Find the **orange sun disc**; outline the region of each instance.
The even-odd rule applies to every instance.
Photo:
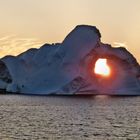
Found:
[[[95,64],[94,73],[102,76],[109,76],[110,75],[110,71],[111,71],[109,66],[107,64],[107,59],[98,59]]]

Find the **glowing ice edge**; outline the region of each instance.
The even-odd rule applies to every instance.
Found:
[[[109,45],[101,43],[100,38],[101,36],[97,28],[93,26],[80,25],[75,28],[64,40],[62,43],[52,45],[48,44],[43,45],[40,49],[31,49],[15,57],[13,56],[7,56],[1,59],[1,60],[6,66],[12,78],[12,82],[10,83],[5,82],[0,78],[0,89],[4,89],[8,92],[20,93],[25,94],[34,94],[43,95],[56,94],[61,95],[66,94],[64,95],[83,94],[93,94],[128,95],[140,95],[140,79],[135,76],[139,73],[139,64],[137,67],[133,65],[135,59],[128,51],[124,51],[119,48],[113,48]],[[97,53],[101,55],[112,55],[122,60],[126,60],[132,67],[132,75],[126,69],[126,72],[120,70],[120,74],[124,77],[123,81],[121,77],[117,81],[122,83],[120,87],[112,88],[107,88],[102,89],[97,83],[97,79],[95,79],[90,75],[87,67],[88,63],[88,59],[94,59],[94,53]],[[91,57],[91,52],[93,53]]]

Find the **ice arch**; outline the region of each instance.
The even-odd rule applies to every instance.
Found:
[[[94,26],[83,25],[79,25],[70,32],[66,37],[62,43],[52,44],[46,44],[38,49],[31,49],[15,57],[13,56],[6,56],[0,60],[4,67],[0,69],[0,73],[5,72],[5,79],[9,79],[8,81],[4,81],[4,79],[0,76],[0,88],[5,90],[9,92],[13,92],[27,94],[74,94],[85,93],[96,94],[94,93],[103,94],[117,94],[123,95],[127,94],[132,95],[138,95],[140,92],[140,79],[139,81],[140,73],[140,67],[134,56],[124,48],[114,48],[107,44],[103,44],[101,41],[101,35],[98,29]],[[91,70],[95,64],[98,58],[106,58],[114,73],[111,78],[107,80],[102,78],[97,77]]]

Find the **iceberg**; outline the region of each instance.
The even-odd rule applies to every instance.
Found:
[[[119,95],[140,95],[140,66],[134,56],[125,48],[121,47],[115,48],[108,44],[101,43],[101,34],[99,30],[94,26],[86,25],[77,25],[66,37],[62,43],[50,44],[45,44],[38,49],[33,48],[26,51],[22,53],[17,56],[6,56],[0,59],[0,89],[4,90],[7,92],[27,94],[49,95],[52,94],[62,95],[85,94],[96,94]],[[103,77],[96,74],[94,72],[95,63],[99,58],[103,58],[107,59],[107,62],[110,67],[112,72],[109,77]]]

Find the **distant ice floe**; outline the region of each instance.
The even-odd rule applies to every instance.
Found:
[[[68,95],[79,94],[100,94],[123,95],[140,95],[140,66],[134,56],[123,47],[114,48],[110,45],[101,43],[101,35],[98,29],[94,26],[83,25],[79,25],[73,30],[68,34],[62,43],[52,44],[45,44],[38,49],[30,49],[24,52],[17,56],[6,56],[0,59],[0,89],[6,90],[8,92],[20,93],[25,94],[37,94],[42,95],[57,94],[61,95],[62,94]],[[107,62],[111,69],[111,75],[106,78],[95,74],[93,70],[96,62],[99,58],[103,58],[107,59]]]

